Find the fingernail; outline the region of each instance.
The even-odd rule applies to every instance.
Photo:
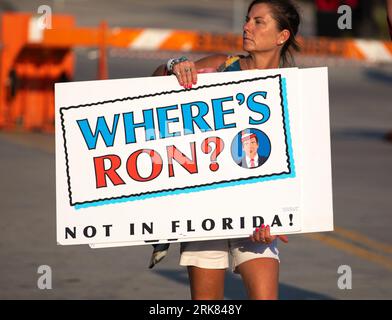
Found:
[[[257,228],[256,227],[255,232],[258,232],[259,230],[259,228]]]
[[[262,224],[261,226],[262,230],[264,228],[264,224]]]
[[[268,224],[266,228],[270,228],[270,226]]]

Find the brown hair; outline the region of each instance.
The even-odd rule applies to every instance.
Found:
[[[248,8],[248,14],[254,5],[259,4],[266,4],[270,6],[274,20],[277,22],[278,29],[282,31],[286,29],[290,32],[290,36],[283,46],[281,53],[281,64],[284,66],[289,66],[294,64],[293,53],[292,55],[293,50],[298,52],[300,49],[299,45],[296,39],[296,34],[297,34],[300,22],[300,16],[296,7],[290,0],[255,0],[251,2]]]

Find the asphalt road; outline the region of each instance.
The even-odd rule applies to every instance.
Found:
[[[331,233],[291,236],[289,245],[280,244],[281,260],[280,299],[392,299],[392,235],[390,231],[392,210],[392,144],[383,139],[386,132],[392,129],[392,115],[391,94],[392,74],[388,66],[377,67],[354,64],[338,65],[333,61],[328,60],[329,66],[334,208],[335,231]],[[190,299],[186,270],[178,265],[179,251],[178,245],[172,245],[168,257],[153,270],[147,268],[151,251],[149,246],[129,247],[93,250],[86,246],[57,246],[55,238],[55,180],[54,139],[53,135],[0,132],[0,139],[0,299]],[[115,51],[110,51],[110,78],[149,76],[157,64],[167,59],[165,55],[128,54],[121,59]],[[96,74],[96,55],[94,49],[77,49],[76,81],[94,79]],[[227,299],[246,299],[242,282],[237,275],[227,272],[225,295]],[[51,266],[53,279],[51,290],[39,290],[36,282],[40,276],[37,272],[39,265]],[[352,273],[352,290],[342,290],[338,288],[338,268],[343,265],[351,266]],[[299,59],[302,65],[324,65],[326,60]],[[103,2],[99,2],[90,17],[97,15]],[[193,27],[199,17],[195,16],[189,26]],[[81,15],[84,9],[77,9],[76,14]],[[75,5],[76,1],[68,1]],[[204,5],[207,1],[199,1]]]

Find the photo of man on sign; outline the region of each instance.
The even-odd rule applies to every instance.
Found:
[[[243,154],[241,160],[237,163],[240,167],[251,169],[259,167],[267,161],[268,157],[269,156],[265,156],[259,152],[260,145],[258,137],[256,133],[251,130],[247,131],[246,129],[241,132],[241,143]],[[265,150],[269,154],[269,150]],[[256,130],[260,133],[262,131]]]

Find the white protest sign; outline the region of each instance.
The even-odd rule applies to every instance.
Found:
[[[301,172],[301,204],[300,206],[302,226],[300,231],[294,231],[286,232],[286,234],[333,231],[332,183],[330,143],[329,108],[328,87],[328,75],[327,68],[309,68],[299,70],[299,103],[302,109],[307,111],[300,113],[301,133],[300,132],[301,147],[297,155],[296,170]],[[89,244],[93,248],[98,248],[124,246],[144,244],[142,240],[141,242],[131,242],[109,243]],[[275,228],[271,233],[276,234],[282,233]],[[292,125],[298,118],[291,121]],[[192,237],[192,241],[198,239]],[[297,159],[300,155],[300,161]],[[216,237],[217,240],[222,237]]]
[[[298,102],[298,70],[294,68],[264,71],[254,71],[199,75],[198,87],[191,90],[180,90],[174,77],[162,77],[56,84],[56,162],[57,206],[57,237],[60,244],[96,243],[103,245],[121,242],[140,244],[147,240],[177,239],[181,241],[219,237],[247,236],[260,223],[270,224],[273,232],[288,233],[301,231],[301,162],[298,153],[300,138],[300,106]],[[247,156],[255,139],[257,155],[253,166]]]

